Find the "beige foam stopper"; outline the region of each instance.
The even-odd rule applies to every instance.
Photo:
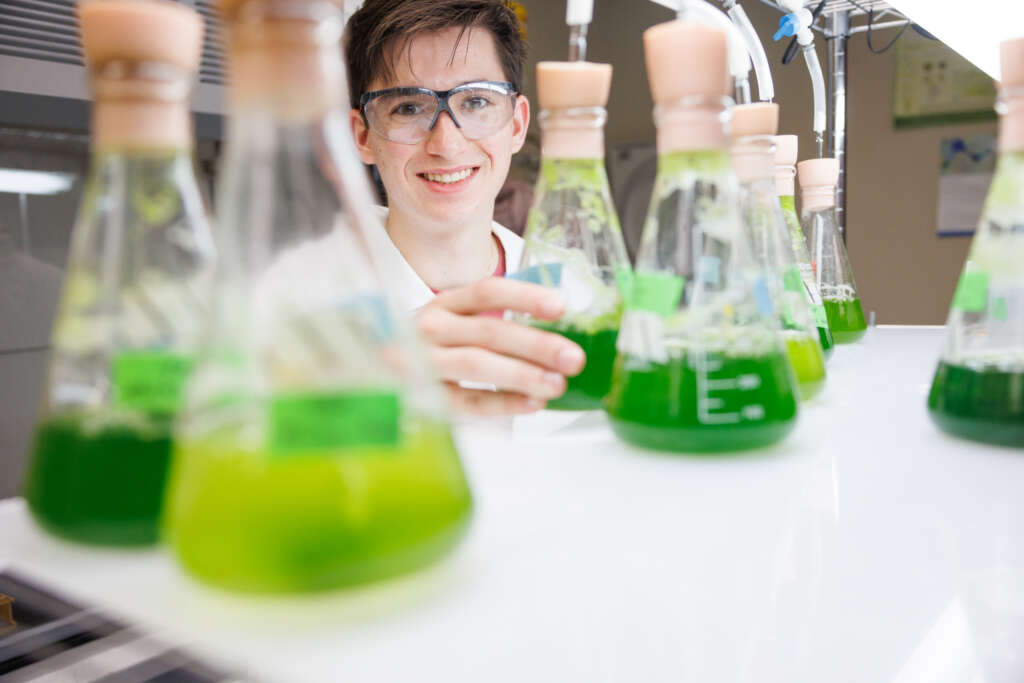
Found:
[[[202,18],[197,12],[181,4],[167,0],[84,0],[77,5],[82,47],[86,62],[92,70],[114,60],[127,60],[141,62],[155,62],[175,65],[189,71],[195,71],[199,63],[203,31]]]
[[[668,103],[685,97],[702,96],[709,98],[720,98],[726,96],[729,90],[729,79],[727,59],[727,39],[724,31],[709,26],[677,20],[652,26],[643,33],[643,40],[648,78],[653,100],[657,103]]]
[[[605,107],[609,96],[613,65],[588,62],[554,62],[546,61],[537,63],[536,72],[537,93],[539,106],[544,109],[579,107]]]
[[[779,105],[774,103],[754,103],[734,106],[732,110],[732,135],[734,139],[751,136],[775,135],[778,131],[779,111]]]
[[[240,8],[252,0],[220,0],[217,4],[220,12],[225,19],[232,19]],[[342,0],[330,0],[331,4],[340,7],[342,3]]]
[[[1003,42],[1000,46],[1001,83],[1002,87],[1014,87],[1024,85],[1024,37]]]
[[[781,165],[791,166],[796,164],[798,155],[798,136],[794,135],[777,135],[774,137],[775,147],[775,165]]]
[[[800,185],[805,188],[813,187],[832,186],[837,185],[839,174],[839,164],[837,159],[831,158],[805,160],[797,164],[797,172]]]

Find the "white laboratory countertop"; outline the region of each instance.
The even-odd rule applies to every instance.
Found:
[[[598,412],[552,434],[511,436],[464,428],[459,437],[477,504],[473,527],[457,553],[439,565],[418,575],[363,589],[302,598],[248,599],[212,591],[191,581],[160,551],[127,552],[87,549],[54,540],[34,528],[20,499],[0,502],[0,561],[85,602],[97,604],[261,678],[286,681],[598,682],[727,681],[946,683],[1001,683],[1024,680],[1024,452],[955,440],[933,429],[923,405],[942,339],[941,328],[874,328],[860,344],[836,349],[823,395],[803,409],[795,433],[773,448],[746,455],[710,457],[669,456],[639,451],[617,441]]]

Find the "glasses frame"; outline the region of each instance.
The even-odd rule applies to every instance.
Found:
[[[373,100],[383,96],[392,95],[432,95],[437,103],[434,114],[429,126],[424,130],[424,139],[426,134],[433,130],[442,112],[447,112],[457,128],[463,129],[454,112],[449,105],[449,98],[463,91],[479,88],[501,91],[504,95],[516,98],[521,94],[512,82],[498,81],[474,81],[459,85],[446,91],[436,91],[428,88],[416,86],[401,86],[366,92],[361,95],[359,101],[359,109],[364,122],[369,127],[387,139],[391,140],[386,133],[378,129],[371,124],[366,112],[367,105]],[[423,138],[415,142],[399,144],[418,144]]]

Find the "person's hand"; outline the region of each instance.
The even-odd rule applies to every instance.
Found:
[[[560,335],[499,318],[479,316],[483,312],[508,309],[525,313],[542,320],[557,320],[564,313],[564,304],[556,293],[539,285],[501,278],[488,278],[472,285],[443,292],[417,314],[418,329],[428,344],[429,353],[448,390],[453,409],[457,413],[479,415],[505,415],[529,413],[544,408],[546,401],[562,395],[566,387],[565,377],[577,375],[585,367],[585,354],[579,346]],[[497,391],[460,386],[460,381],[495,386]]]

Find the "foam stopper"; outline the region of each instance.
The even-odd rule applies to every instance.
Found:
[[[1001,77],[1000,82],[1002,87],[1015,87],[1024,85],[1024,37],[1001,42],[1000,51]]]
[[[609,96],[612,74],[612,65],[588,62],[558,62],[546,61],[537,63],[536,72],[538,103],[542,109],[581,107],[605,107]]]
[[[658,104],[667,103],[683,98],[701,96],[711,99],[721,98],[729,94],[728,49],[726,33],[718,28],[679,20],[675,20],[653,26],[643,33],[643,39],[648,79],[653,100]]]
[[[221,15],[226,19],[232,19],[237,13],[239,9],[251,0],[220,0],[217,4]],[[340,7],[343,0],[330,0],[332,4]]]
[[[174,65],[189,71],[195,71],[199,63],[203,32],[202,18],[195,10],[170,0],[82,0],[77,7],[83,55],[90,69],[96,69],[112,61],[154,62]]]
[[[732,110],[732,136],[734,140],[743,137],[753,136],[774,135],[778,132],[779,112],[779,105],[775,103],[754,103],[734,106]]]
[[[796,164],[798,156],[798,136],[794,135],[777,135],[774,137],[775,147],[775,164],[792,166]]]
[[[821,158],[802,161],[797,164],[797,172],[800,185],[805,188],[811,187],[832,186],[837,185],[839,174],[839,161],[834,158]]]

